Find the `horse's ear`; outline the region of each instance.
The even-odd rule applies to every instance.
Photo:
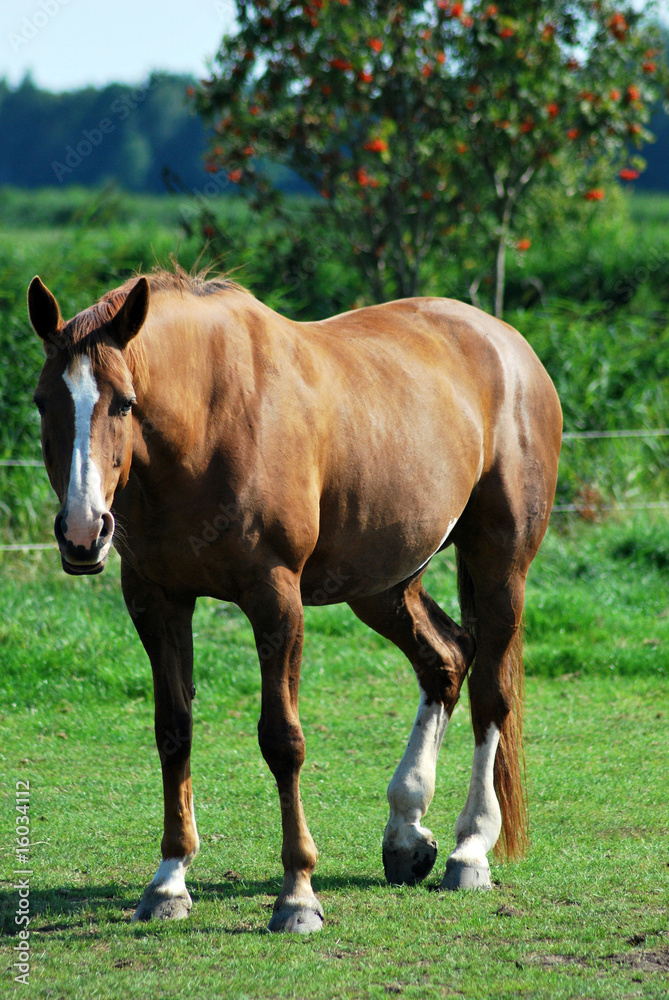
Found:
[[[28,292],[28,310],[31,323],[37,334],[44,340],[48,339],[59,330],[62,324],[61,315],[57,301],[38,276],[35,276],[31,282]]]
[[[147,316],[150,295],[148,282],[146,277],[140,277],[129,292],[124,303],[112,321],[112,336],[122,349],[138,334]]]

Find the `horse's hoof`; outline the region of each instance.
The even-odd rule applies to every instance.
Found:
[[[171,920],[177,920],[187,918],[192,907],[192,900],[187,890],[175,896],[167,896],[163,893],[158,892],[150,885],[144,892],[137,909],[132,917],[132,921],[147,921],[152,919]]]
[[[473,864],[458,860],[448,859],[446,867],[446,871],[440,887],[446,890],[471,889],[492,889],[489,865]]]
[[[322,907],[316,898],[306,903],[298,901],[285,901],[276,907],[268,926],[269,932],[279,932],[305,934],[316,932],[322,929],[324,917]]]
[[[414,885],[422,881],[431,872],[436,860],[438,847],[435,839],[424,840],[417,838],[411,845],[397,848],[383,846],[383,861],[385,874],[387,882],[392,885]]]

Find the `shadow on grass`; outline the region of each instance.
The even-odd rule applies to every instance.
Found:
[[[206,882],[196,879],[188,887],[194,902],[199,899],[253,897],[260,895],[276,896],[280,891],[282,883],[281,877],[264,880],[245,880],[242,876],[218,882]],[[334,892],[347,889],[367,889],[387,886],[386,880],[378,877],[344,876],[324,876],[314,875],[312,883],[316,894],[323,892]]]
[[[45,890],[31,889],[29,900],[30,931],[37,934],[61,931],[73,931],[78,927],[102,919],[112,922],[127,922],[137,906],[145,886],[122,886],[109,884],[96,886],[61,886]],[[214,902],[241,898],[270,897],[266,905],[269,911],[281,887],[281,878],[262,880],[247,880],[236,876],[229,880],[214,882],[194,880],[189,889],[195,909],[199,902]],[[314,888],[317,894],[334,892],[351,889],[362,890],[387,886],[385,880],[378,878],[341,876],[314,878]],[[10,938],[26,927],[25,923],[16,924],[18,897],[16,889],[0,891],[0,934]],[[220,933],[266,933],[265,928],[222,928],[217,926],[215,930]],[[146,929],[147,923],[141,923],[136,927]]]
[[[73,929],[71,921],[58,921],[64,917],[89,919],[105,911],[110,918],[122,918],[122,911],[136,907],[139,896],[130,888],[111,884],[98,886],[61,886],[50,889],[30,889],[28,914],[31,920],[27,930],[41,932]],[[18,898],[16,889],[0,891],[0,935],[14,936],[22,929],[26,929],[25,923],[16,924]],[[52,922],[42,923],[41,919],[55,918]]]

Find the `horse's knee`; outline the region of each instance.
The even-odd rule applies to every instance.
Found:
[[[261,717],[258,726],[258,741],[262,755],[276,779],[291,775],[299,770],[304,762],[306,752],[304,736],[301,727],[296,724],[277,722],[272,723]]]
[[[458,700],[461,688],[474,657],[475,643],[471,635],[452,622],[453,628],[446,635],[441,628],[438,636],[430,635],[429,642],[421,641],[418,647],[418,654],[412,661],[421,688],[430,699],[441,702],[450,712]]]
[[[460,691],[469,665],[458,655],[454,655],[440,650],[434,652],[423,661],[414,661],[414,668],[421,688],[430,700],[441,703],[451,712],[459,697]]]

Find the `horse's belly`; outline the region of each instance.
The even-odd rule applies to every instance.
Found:
[[[410,553],[394,553],[388,546],[383,550],[372,549],[362,553],[357,558],[343,552],[341,559],[311,560],[305,567],[301,580],[301,592],[304,605],[315,606],[346,602],[362,597],[380,593],[413,576],[427,565],[434,554],[448,544],[448,537],[457,523],[456,518],[448,522],[444,535],[435,544],[422,547],[420,552]]]
[[[361,517],[359,511],[338,523],[323,519],[317,545],[304,567],[301,580],[302,599],[305,605],[333,604],[382,592],[414,575],[426,566],[434,554],[449,543],[449,538],[468,500],[471,487],[454,497],[446,488],[440,494],[428,488],[420,502],[408,503],[399,510],[395,503],[371,512],[367,518]]]

